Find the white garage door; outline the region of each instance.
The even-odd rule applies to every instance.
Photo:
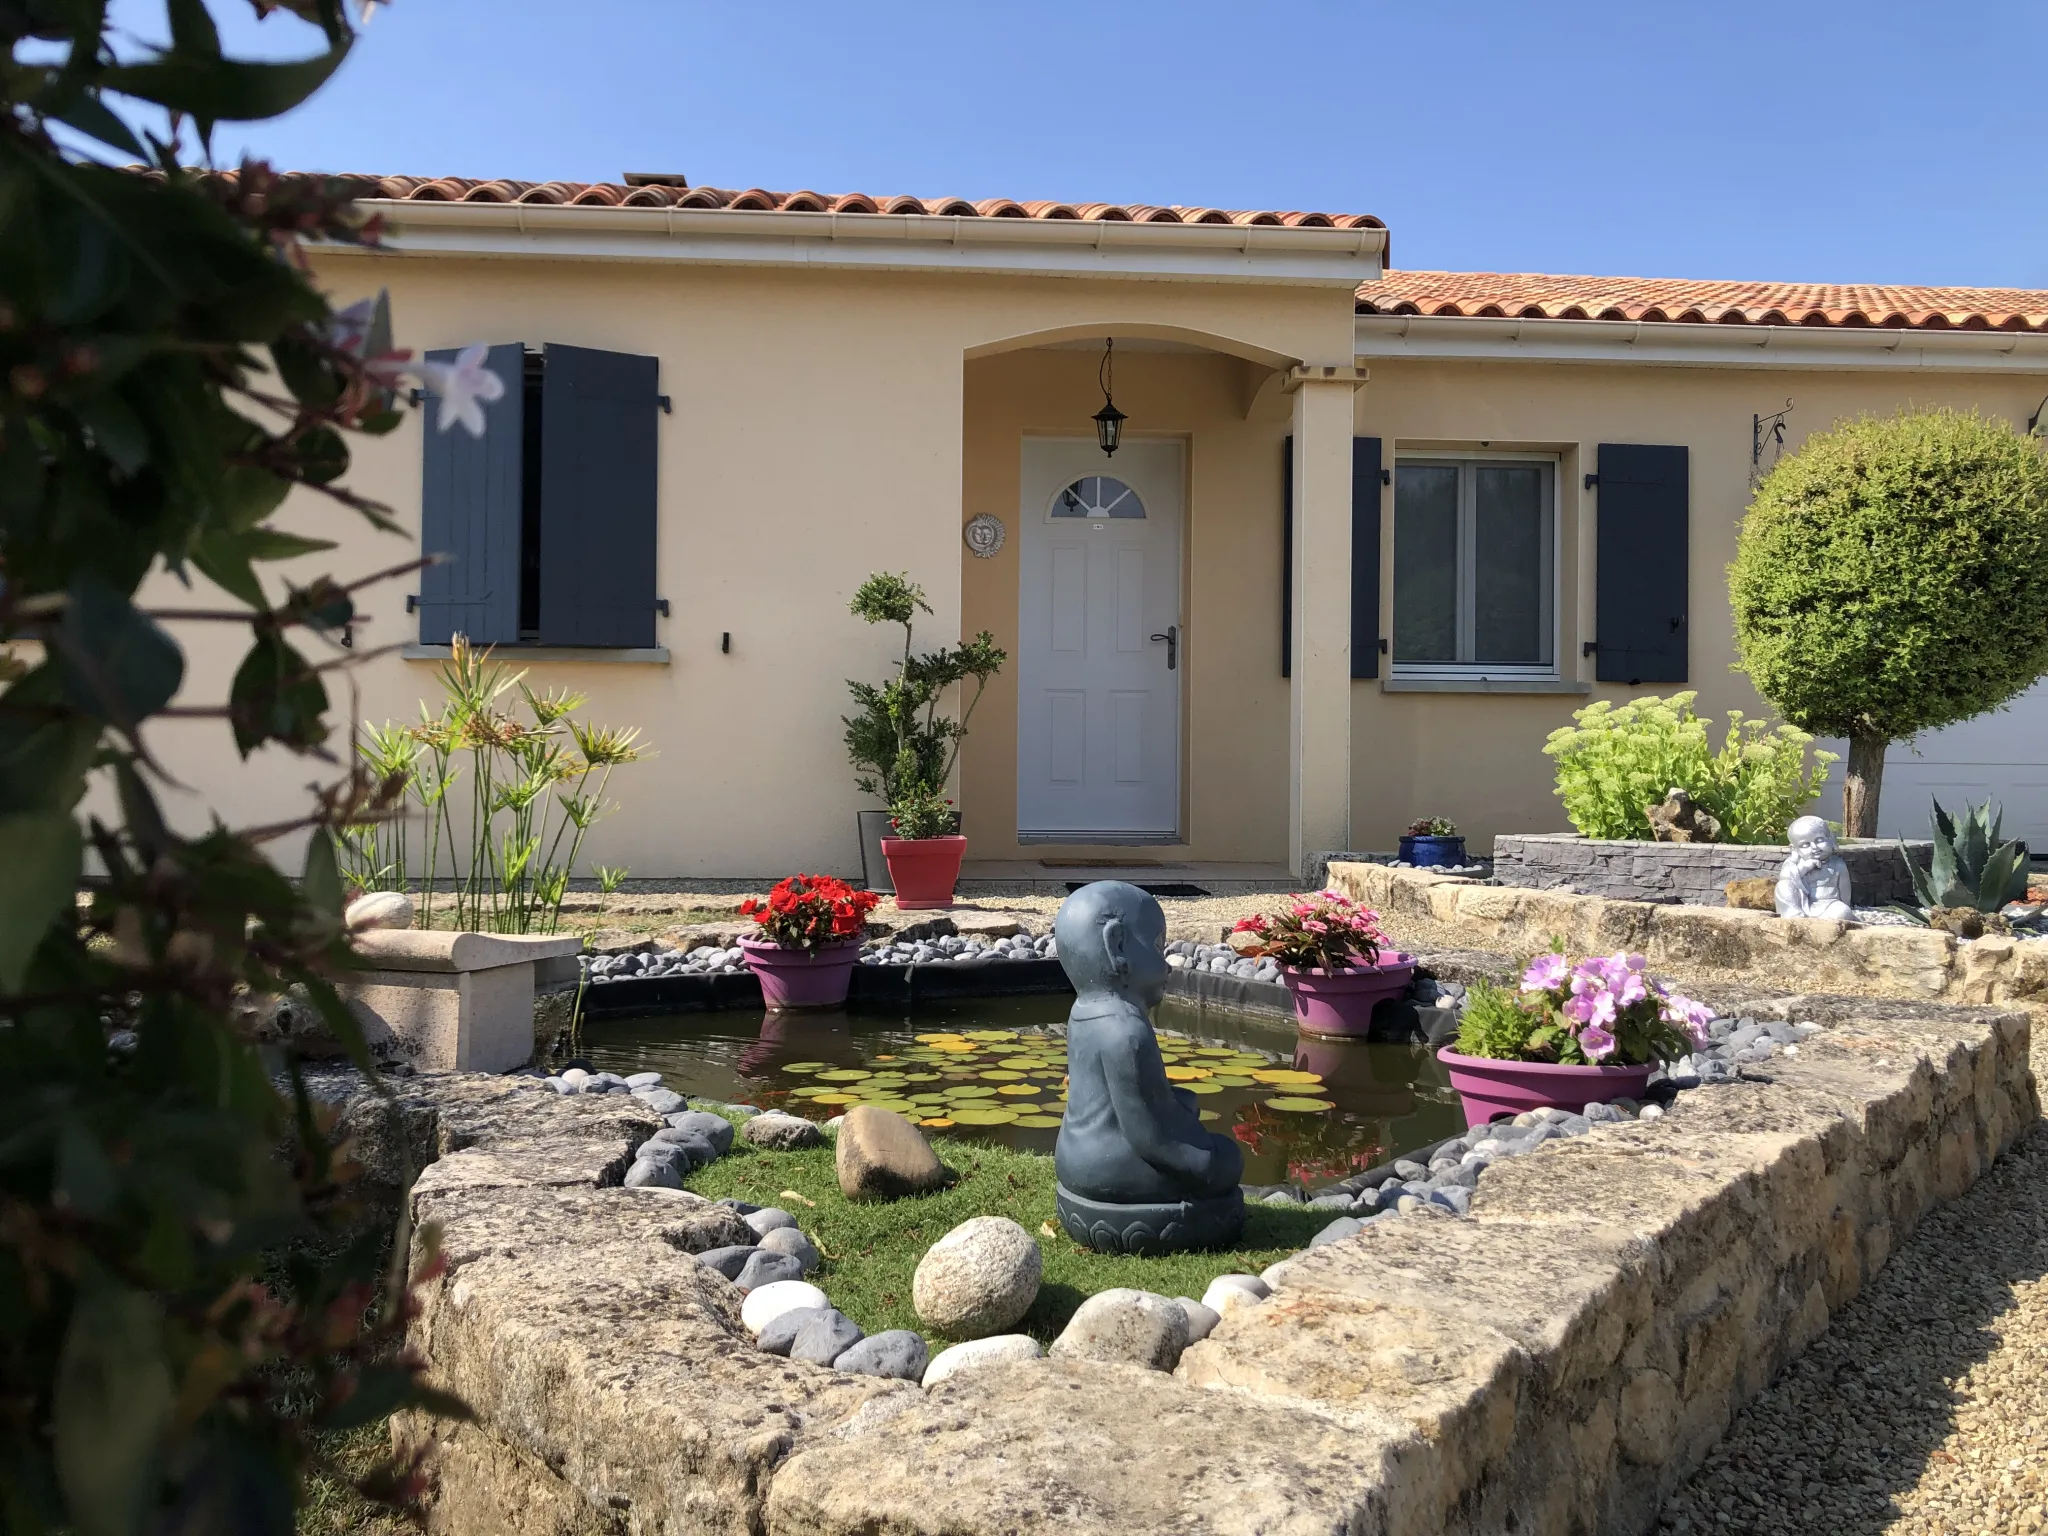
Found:
[[[1885,837],[1925,838],[1930,835],[1932,798],[1951,811],[1991,797],[2004,809],[2004,835],[2025,840],[2034,854],[2048,854],[2048,681],[2043,681],[2004,709],[1893,746],[1888,753],[1880,802],[1879,831]],[[1840,780],[1844,764],[1835,765],[1826,814],[1839,819],[1841,812]],[[1845,744],[1830,741],[1828,748],[1846,755]]]

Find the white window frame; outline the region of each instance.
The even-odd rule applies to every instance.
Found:
[[[1388,521],[1395,546],[1399,537],[1398,484],[1402,466],[1460,468],[1459,482],[1457,602],[1457,647],[1463,655],[1473,652],[1476,638],[1476,501],[1474,477],[1462,471],[1472,466],[1531,463],[1547,466],[1550,473],[1539,478],[1544,512],[1549,521],[1548,580],[1541,591],[1553,660],[1547,664],[1517,664],[1431,661],[1403,662],[1398,653],[1396,613],[1399,592],[1395,580],[1397,547],[1388,563],[1390,678],[1417,680],[1557,681],[1562,677],[1561,589],[1562,533],[1558,491],[1560,455],[1556,453],[1479,450],[1417,450],[1395,453],[1395,498]]]

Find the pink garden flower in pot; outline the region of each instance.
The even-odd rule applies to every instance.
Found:
[[[1277,914],[1257,914],[1238,921],[1228,940],[1238,954],[1274,958],[1293,998],[1299,1028],[1311,1034],[1366,1037],[1377,1004],[1404,996],[1413,978],[1414,956],[1389,949],[1377,913],[1333,889],[1317,893],[1291,895]]]

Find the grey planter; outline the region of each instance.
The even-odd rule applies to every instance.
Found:
[[[864,810],[857,813],[864,885],[867,889],[893,895],[894,888],[881,848],[881,841],[889,832],[890,819],[888,810]]]

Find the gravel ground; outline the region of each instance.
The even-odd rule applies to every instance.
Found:
[[[1829,1332],[1743,1413],[1695,1479],[1667,1504],[1659,1530],[1677,1536],[1739,1531],[1764,1536],[2033,1536],[2048,1532],[2048,1124],[2037,1123],[1968,1195],[1931,1215],[1859,1298],[1836,1317]],[[2048,1026],[2037,1020],[2032,1053],[2036,1079],[2048,1082]]]

